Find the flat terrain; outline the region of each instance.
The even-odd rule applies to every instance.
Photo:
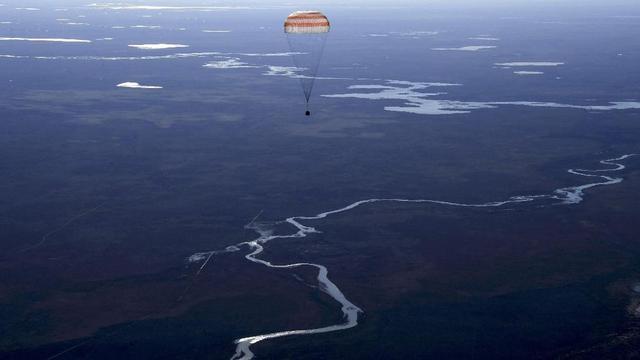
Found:
[[[275,234],[294,234],[294,226],[278,222],[292,216],[310,216],[371,198],[430,199],[478,205],[525,195],[554,195],[554,190],[603,180],[569,173],[568,169],[608,169],[598,161],[640,152],[637,61],[640,57],[638,22],[618,15],[639,10],[635,6],[557,15],[540,11],[515,19],[509,9],[475,16],[446,9],[429,9],[430,14],[370,8],[354,21],[345,7],[329,6],[335,24],[322,61],[320,76],[341,78],[317,80],[311,103],[314,116],[304,117],[304,98],[295,75],[265,76],[275,66],[293,66],[279,22],[291,9],[278,7],[218,12],[99,9],[78,4],[68,6],[64,16],[90,24],[80,28],[55,20],[62,13],[43,3],[39,11],[18,10],[16,3],[0,9],[1,37],[57,37],[91,39],[89,44],[6,41],[0,52],[0,89],[0,359],[111,359],[230,359],[237,338],[286,330],[315,328],[343,322],[339,304],[319,289],[314,268],[276,269],[247,261],[248,245],[236,252],[214,255],[208,263],[187,261],[191,255],[220,249],[259,237],[244,226],[253,220],[271,226]],[[322,219],[301,221],[321,231],[303,238],[277,239],[267,244],[260,257],[277,264],[307,262],[326,265],[331,279],[362,312],[357,327],[341,332],[275,339],[252,346],[257,359],[459,359],[635,358],[640,344],[640,239],[636,224],[640,221],[640,160],[640,156],[618,161],[626,169],[599,174],[624,179],[618,184],[586,189],[583,202],[566,206],[550,200],[477,208],[427,203],[374,203]],[[370,94],[401,87],[388,80],[460,84],[419,90],[422,95],[372,99],[321,95]],[[387,110],[433,99],[442,110],[453,102],[477,108],[441,115]],[[533,60],[564,62],[537,75],[518,75],[496,63]],[[478,51],[436,51],[431,48],[479,45],[479,35],[498,48]],[[146,51],[126,46],[144,43],[185,43],[189,48]],[[232,58],[250,67],[204,68],[204,64]],[[126,80],[164,87],[156,90],[116,88]],[[138,24],[157,25],[160,29],[130,28]],[[612,102],[632,104],[618,109]]]

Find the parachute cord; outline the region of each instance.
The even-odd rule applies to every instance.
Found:
[[[299,77],[300,82],[302,86],[306,102],[308,106],[313,88],[314,87],[317,74],[325,47],[328,36],[328,32],[320,35],[320,42],[321,42],[319,51],[316,53],[313,52],[308,55],[317,57],[317,59],[311,68],[307,67],[307,71],[310,75],[307,79],[303,76]],[[286,38],[290,48],[292,52],[294,52],[301,50],[295,47],[292,41],[292,36],[301,36],[301,34],[286,34]],[[306,67],[298,61],[297,56],[293,54],[292,58],[294,63],[296,67],[302,69]],[[308,81],[308,90],[305,86],[305,81]]]
[[[307,97],[307,102],[308,104],[313,89],[319,68],[323,55],[326,43],[328,37],[328,33],[325,33],[321,38],[321,47],[320,49],[318,61],[317,61],[313,70],[313,78],[310,85],[309,93]]]

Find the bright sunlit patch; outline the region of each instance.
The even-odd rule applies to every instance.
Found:
[[[268,66],[267,68],[268,70],[263,75],[272,76],[298,77],[303,76],[298,74],[306,69],[302,68],[285,66]]]
[[[0,37],[0,41],[19,41],[42,42],[52,42],[75,43],[91,43],[91,40],[76,39],[62,38],[32,38],[10,37]]]
[[[493,65],[504,67],[551,67],[560,66],[566,64],[563,62],[555,62],[542,61],[538,62],[514,62],[496,63]]]
[[[202,66],[206,68],[221,69],[228,69],[249,68],[258,68],[262,66],[253,65],[243,62],[238,58],[224,58],[224,59],[207,63]]]
[[[163,49],[184,48],[189,47],[188,45],[178,44],[170,44],[161,43],[157,44],[133,44],[127,45],[130,47],[145,50],[158,50]]]
[[[197,253],[193,254],[186,259],[187,262],[192,263],[198,263],[206,260],[211,254],[211,252],[199,252],[201,253]]]
[[[132,25],[134,26],[130,26],[130,28],[134,28],[149,29],[160,29],[161,27],[162,26],[150,25]]]
[[[603,105],[578,105],[549,102],[523,101],[463,101],[442,99],[434,97],[448,94],[443,92],[429,93],[423,91],[434,87],[453,86],[457,84],[424,83],[403,81],[386,81],[384,85],[351,85],[348,90],[376,90],[378,91],[354,92],[342,94],[321,95],[330,98],[349,98],[373,100],[389,100],[398,102],[398,105],[388,105],[383,108],[387,111],[409,113],[423,115],[444,115],[469,113],[473,110],[490,109],[506,106],[520,106],[550,108],[561,108],[594,111],[606,111],[640,109],[640,102],[631,101],[613,102]]]
[[[303,55],[307,53],[299,52],[281,52],[279,53],[238,53],[237,55],[252,57],[284,57],[296,55]]]
[[[162,89],[162,86],[158,86],[142,85],[137,82],[125,82],[117,85],[117,87],[123,88],[136,89]]]
[[[514,71],[513,73],[517,75],[540,75],[544,74],[544,72],[538,71]]]
[[[605,105],[578,105],[548,102],[517,101],[511,101],[509,102],[490,102],[485,104],[496,105],[503,105],[524,106],[535,107],[558,108],[578,109],[592,111],[601,111],[624,110],[640,109],[640,102],[630,101],[618,101],[610,102]]]
[[[41,60],[64,60],[87,61],[135,61],[158,60],[168,60],[190,58],[221,58],[224,60],[234,58],[239,61],[238,56],[257,57],[283,57],[298,54],[289,52],[281,53],[234,53],[212,52],[194,52],[192,53],[177,53],[161,55],[131,56],[70,56],[20,55],[15,54],[11,56]],[[109,37],[95,39],[101,41],[113,40],[115,38]],[[268,67],[268,65],[260,65],[252,64],[251,67]]]
[[[498,46],[472,46],[455,47],[451,48],[433,48],[430,50],[441,51],[478,51],[497,48],[496,47]]]

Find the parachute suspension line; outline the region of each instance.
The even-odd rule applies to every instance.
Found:
[[[293,33],[286,36],[289,47],[294,54],[292,56],[294,64],[298,72],[297,76],[302,86],[306,102],[309,102],[319,68],[321,59],[323,55],[326,43],[328,33],[314,34],[297,34]]]
[[[306,113],[309,116],[309,103],[319,68],[321,58],[323,54],[328,34],[330,30],[330,23],[326,16],[318,11],[296,11],[288,16],[284,24],[284,28],[288,43],[292,53],[291,56],[296,67],[291,73],[292,77],[298,77],[305,97]]]
[[[326,43],[328,33],[324,33],[321,37],[321,44],[317,63],[316,61],[315,66],[312,70],[313,75],[307,97],[307,105],[309,102],[311,93],[313,89],[320,64],[324,51]]]
[[[291,36],[294,36],[290,34],[286,34],[286,38],[289,46],[289,48],[293,53],[291,57],[292,57],[296,69],[303,69],[301,62],[297,56],[296,57],[295,50],[296,46],[292,41]],[[300,82],[304,92],[306,101],[308,104],[309,97],[307,97],[307,92],[304,90],[305,84],[304,84],[302,75],[298,74],[298,78]]]

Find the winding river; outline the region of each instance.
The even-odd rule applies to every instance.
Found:
[[[235,340],[236,350],[230,360],[249,360],[254,358],[254,354],[251,350],[251,346],[259,342],[284,337],[298,335],[309,335],[339,331],[348,329],[358,325],[358,317],[362,310],[350,301],[335,283],[330,280],[328,269],[320,264],[308,263],[274,264],[259,257],[267,243],[273,240],[289,238],[303,238],[311,234],[320,232],[316,228],[304,224],[305,221],[318,220],[337,214],[349,211],[364,205],[386,202],[407,203],[426,203],[457,207],[472,207],[477,208],[500,207],[510,204],[549,201],[555,204],[568,205],[578,204],[583,201],[585,191],[592,188],[617,184],[624,180],[619,177],[609,176],[609,173],[619,172],[627,168],[620,162],[639,154],[628,154],[599,162],[606,167],[599,169],[569,169],[568,173],[595,180],[590,183],[557,189],[548,194],[515,196],[505,200],[485,203],[462,203],[428,199],[375,198],[358,201],[338,209],[323,212],[313,216],[293,216],[274,224],[286,222],[294,227],[296,231],[286,235],[274,235],[270,226],[256,222],[256,217],[245,227],[254,231],[259,235],[256,239],[229,246],[223,250],[197,253],[187,259],[191,262],[202,262],[196,274],[198,277],[210,261],[213,256],[221,254],[240,251],[243,247],[247,247],[250,252],[244,256],[249,261],[272,268],[287,269],[302,267],[309,267],[316,268],[318,272],[317,279],[320,290],[327,294],[341,305],[344,321],[338,324],[318,328],[286,330],[264,334],[253,335]]]

